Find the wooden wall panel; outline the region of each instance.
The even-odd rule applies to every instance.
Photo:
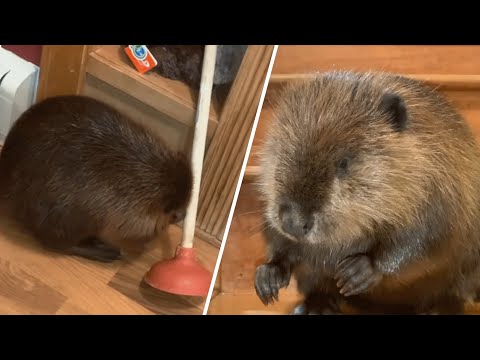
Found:
[[[212,140],[205,158],[205,164],[200,191],[199,206],[197,221],[197,225],[201,232],[220,243],[224,232],[226,220],[229,214],[235,190],[246,151],[247,146],[265,80],[266,72],[271,59],[274,46],[250,46],[247,50],[220,117],[215,136]]]
[[[88,46],[82,45],[63,45],[59,46],[45,45],[42,50],[39,84],[37,94],[37,102],[49,97],[59,95],[63,95],[78,94],[82,87],[86,60],[88,53]]]
[[[278,49],[276,60],[272,72],[276,74],[301,73],[333,69],[349,68],[359,70],[368,70],[373,69],[411,74],[480,74],[480,61],[476,60],[480,58],[480,46],[422,46],[418,45],[408,46],[399,46],[395,45],[389,46],[367,46],[363,45],[349,46],[328,45],[316,46],[309,46],[281,45]]]

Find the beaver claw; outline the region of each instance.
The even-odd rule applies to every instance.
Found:
[[[122,254],[118,249],[95,238],[90,238],[92,239],[88,239],[83,243],[81,245],[75,246],[71,249],[71,254],[85,258],[90,260],[108,263],[122,258]]]
[[[264,305],[278,301],[278,295],[280,288],[287,287],[289,283],[291,275],[290,270],[282,267],[276,264],[264,264],[257,267],[255,278],[255,288],[258,296]]]
[[[373,267],[370,259],[364,255],[355,255],[357,256],[348,257],[342,261],[339,265],[335,278],[337,282],[337,286],[340,290],[340,294],[347,296],[357,295],[366,292],[378,284],[381,278],[381,274],[376,271]]]

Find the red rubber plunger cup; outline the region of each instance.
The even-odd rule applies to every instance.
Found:
[[[193,243],[200,185],[205,149],[208,122],[215,66],[217,45],[205,45],[202,73],[196,117],[195,129],[193,141],[191,161],[193,176],[192,196],[187,210],[183,228],[182,243],[177,249],[175,257],[171,260],[161,261],[154,264],[144,277],[145,282],[151,286],[163,291],[181,295],[200,296],[207,296],[212,278],[211,274],[197,261],[193,247]]]
[[[198,261],[193,248],[186,248],[179,246],[176,252],[176,256],[172,259],[158,262],[152,266],[145,276],[146,283],[153,287],[166,292],[182,295],[197,296],[207,296],[211,281],[211,273],[203,267]]]

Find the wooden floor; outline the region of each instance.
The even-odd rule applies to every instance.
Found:
[[[279,302],[265,307],[258,298],[254,292],[236,293],[221,293],[214,298],[210,303],[208,311],[208,315],[289,315],[295,307],[301,300],[293,287],[291,287],[287,290],[281,290],[279,296]]]
[[[159,260],[171,257],[181,238],[181,228],[171,225],[164,247],[154,243],[153,249],[147,251],[139,257],[108,264],[99,263],[80,258],[53,254],[40,248],[34,240],[20,233],[3,222],[0,233],[0,314],[103,314],[107,315],[138,314],[202,314],[205,298],[192,298],[167,294],[149,287],[143,283],[142,278],[151,265]],[[218,252],[217,248],[197,238],[195,244],[199,261],[213,273]]]

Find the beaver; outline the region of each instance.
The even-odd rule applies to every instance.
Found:
[[[365,312],[407,314],[461,313],[464,304],[477,296],[480,285],[480,150],[468,123],[441,93],[421,82],[398,74],[385,72],[360,72],[344,70],[318,73],[313,78],[292,83],[283,88],[274,105],[276,116],[268,130],[260,158],[262,171],[258,183],[260,197],[265,205],[266,237],[268,253],[267,260],[256,268],[254,283],[257,294],[265,305],[278,300],[279,289],[288,285],[292,276],[296,278],[298,291],[304,296],[304,301],[294,310],[294,314],[340,314],[341,305],[351,305]]]
[[[104,262],[110,262],[122,257],[122,250],[139,249],[157,236],[167,225],[179,222],[184,219],[192,188],[192,170],[186,155],[172,150],[159,138],[111,106],[87,96],[77,95],[68,95],[48,98],[33,105],[20,116],[8,133],[0,156],[0,205],[4,214],[29,233],[48,249]]]
[[[167,78],[184,82],[190,87],[194,89],[199,89],[201,80],[203,58],[205,49],[205,45],[146,45],[158,62],[157,66],[153,70]],[[248,46],[246,45],[218,45],[213,84],[214,89],[221,85],[228,85],[232,83],[240,66]]]

